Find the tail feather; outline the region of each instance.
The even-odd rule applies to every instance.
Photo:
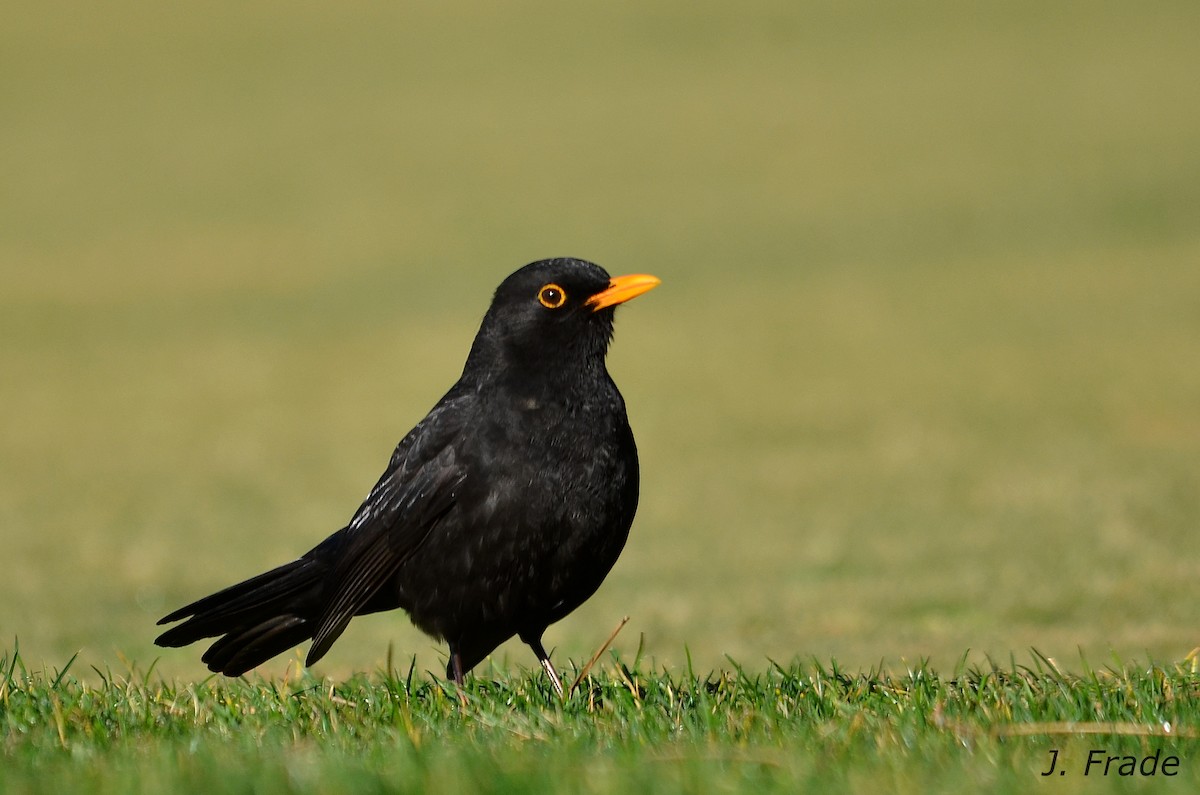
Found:
[[[201,657],[210,670],[232,676],[240,675],[274,656],[311,638],[321,610],[323,582],[329,568],[321,560],[306,556],[191,603],[161,619],[159,625],[185,619],[183,623],[164,632],[155,639],[158,646],[179,647],[207,638],[219,637]]]
[[[214,643],[204,654],[201,659],[212,671],[229,676],[239,676],[271,658],[309,639],[313,633],[311,622],[294,615],[284,615],[268,619],[237,634],[229,634]]]
[[[201,625],[212,619],[228,619],[241,612],[256,611],[283,600],[289,600],[299,592],[311,587],[326,568],[317,561],[306,558],[301,558],[207,596],[177,610],[159,620],[156,624],[163,625],[190,617],[188,621],[164,634],[160,639],[187,626],[198,632]],[[211,635],[196,634],[191,640],[178,644],[159,643],[159,645],[182,645]]]

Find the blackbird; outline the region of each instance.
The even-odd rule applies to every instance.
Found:
[[[176,647],[218,636],[202,657],[210,670],[234,677],[311,638],[306,665],[323,657],[354,616],[402,608],[421,630],[449,644],[447,676],[462,686],[464,675],[514,634],[531,648],[561,696],[562,684],[541,641],[547,627],[572,612],[595,592],[623,550],[640,496],[638,458],[623,399],[605,366],[616,306],[657,286],[661,280],[643,273],[612,278],[598,265],[573,258],[534,261],[501,282],[471,347],[460,379],[397,446],[383,474],[347,525],[295,560],[182,607],[159,620],[159,625],[187,619],[155,639],[159,646]]]

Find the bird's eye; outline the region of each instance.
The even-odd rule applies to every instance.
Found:
[[[559,285],[551,283],[543,286],[539,291],[537,296],[540,303],[545,307],[551,309],[556,309],[561,307],[567,300],[566,293]]]

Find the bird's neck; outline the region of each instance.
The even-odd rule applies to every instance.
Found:
[[[480,334],[475,341],[463,371],[462,380],[465,385],[480,391],[498,390],[509,393],[518,399],[529,398],[540,401],[550,399],[574,399],[606,388],[611,382],[605,364],[608,338],[576,339],[559,345],[516,345],[512,340]]]

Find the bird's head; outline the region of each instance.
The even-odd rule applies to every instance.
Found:
[[[661,282],[657,277],[641,274],[612,277],[598,265],[574,258],[557,258],[534,262],[514,272],[501,283],[484,318],[467,361],[464,376],[510,374],[518,378],[554,378],[555,374],[601,366],[612,334],[615,307],[657,286]]]

